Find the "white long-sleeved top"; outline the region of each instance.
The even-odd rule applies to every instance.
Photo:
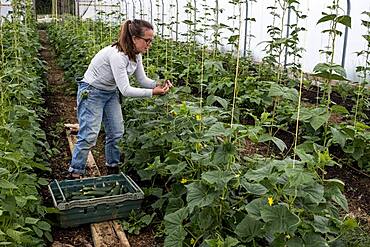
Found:
[[[83,81],[101,90],[114,90],[118,87],[123,96],[140,97],[152,97],[152,90],[156,85],[155,81],[147,77],[143,67],[141,54],[136,55],[136,62],[130,61],[127,55],[122,52],[119,52],[116,47],[108,46],[99,51],[93,58],[86,72],[85,72]],[[138,81],[144,88],[138,88],[130,86],[129,79],[129,75],[135,74]]]

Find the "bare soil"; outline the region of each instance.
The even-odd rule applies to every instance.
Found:
[[[363,229],[365,229],[370,234],[370,174],[365,173],[353,167],[345,166],[340,167],[331,167],[327,169],[326,178],[335,178],[339,179],[345,183],[344,193],[348,201],[349,210],[349,214],[357,218],[359,222]]]

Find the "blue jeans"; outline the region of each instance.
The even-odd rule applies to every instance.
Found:
[[[119,100],[119,93],[118,89],[111,91],[98,89],[85,82],[80,81],[79,83],[77,97],[77,115],[79,123],[79,129],[77,137],[77,142],[73,149],[72,160],[68,171],[75,173],[84,174],[88,153],[91,148],[95,146],[102,122],[103,122],[106,135],[105,144],[105,151],[106,165],[113,167],[118,166],[120,162],[120,152],[118,144],[122,137],[124,132],[124,128],[121,107]]]

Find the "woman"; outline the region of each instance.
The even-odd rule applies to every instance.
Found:
[[[105,155],[108,174],[119,173],[120,153],[118,144],[124,133],[123,120],[119,98],[120,92],[123,96],[140,97],[152,97],[152,95],[165,95],[173,85],[168,80],[162,85],[153,80],[148,78],[145,73],[143,67],[141,54],[146,52],[149,48],[154,38],[153,26],[145,20],[126,20],[121,26],[119,40],[111,46],[105,47],[96,54],[92,60],[83,78],[79,83],[77,95],[77,112],[79,124],[78,139],[73,151],[71,163],[69,169],[69,178],[79,178],[84,175],[88,153],[93,146],[95,146],[102,122],[103,122],[106,135],[105,144]],[[143,88],[137,88],[130,86],[129,80],[128,76],[134,74]]]

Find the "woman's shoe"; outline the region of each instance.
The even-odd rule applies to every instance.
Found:
[[[115,167],[107,166],[107,175],[115,174],[119,174],[120,170],[119,171],[119,166],[113,166]]]

